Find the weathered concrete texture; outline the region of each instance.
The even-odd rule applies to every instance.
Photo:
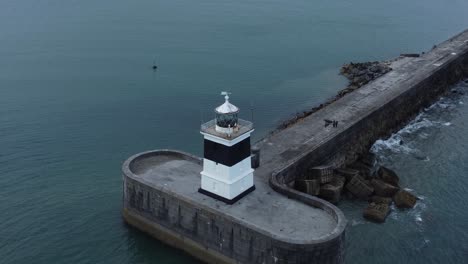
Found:
[[[178,247],[207,262],[214,263],[343,263],[344,241],[344,218],[339,210],[331,204],[328,209],[326,201],[321,205],[325,210],[294,201],[271,190],[266,181],[261,181],[262,177],[257,177],[255,184],[258,189],[233,205],[228,205],[199,193],[201,160],[188,154],[172,151],[162,150],[143,153],[132,157],[123,164],[124,179],[124,217],[127,222],[169,244]]]
[[[325,164],[339,167],[352,163],[360,155],[367,152],[370,147],[377,139],[386,137],[400,128],[424,107],[428,106],[452,85],[468,75],[468,30],[446,41],[427,53],[417,58],[405,58],[394,62],[391,66],[393,70],[380,78],[343,97],[339,100],[290,127],[262,140],[258,145],[262,150],[262,159],[267,160],[277,168],[271,179],[271,185],[275,190],[291,197],[302,199],[311,199],[309,195],[299,193],[289,187],[290,183],[311,167]],[[339,120],[339,126],[335,128],[331,127],[323,127],[323,119]],[[262,165],[267,163],[261,160]]]
[[[423,107],[427,106],[451,85],[468,75],[468,30],[443,43],[431,51],[418,58],[405,58],[392,63],[393,71],[349,94],[288,128],[273,134],[261,141],[255,146],[261,149],[260,166],[255,172],[255,191],[233,205],[226,205],[197,192],[201,170],[200,159],[180,152],[160,151],[143,153],[132,157],[124,163],[124,218],[131,224],[174,246],[178,247],[199,258],[211,263],[342,263],[344,259],[344,241],[346,221],[341,211],[331,204],[321,199],[295,190],[290,187],[296,178],[304,179],[303,174],[311,167],[323,165],[339,167],[352,162],[361,154],[366,152],[376,139],[388,136],[416,114]],[[339,127],[323,127],[323,119],[339,120]],[[341,171],[352,178],[351,171]],[[268,183],[276,192],[272,191]]]

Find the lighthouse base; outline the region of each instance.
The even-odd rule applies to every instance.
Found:
[[[219,195],[213,193],[208,191],[201,188],[198,189],[198,192],[208,196],[215,199],[223,202],[227,204],[234,204],[248,194],[255,190],[255,185],[246,190],[235,197],[231,199],[228,199]]]

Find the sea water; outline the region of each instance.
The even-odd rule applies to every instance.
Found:
[[[347,233],[347,247],[346,258],[348,263],[375,263],[465,263],[468,259],[468,203],[466,199],[468,186],[468,102],[468,80],[454,86],[448,94],[442,97],[435,103],[421,112],[418,116],[402,129],[389,138],[376,141],[371,150],[376,156],[379,164],[393,169],[399,175],[401,187],[420,198],[413,209],[399,209],[392,205],[390,214],[384,224],[376,224],[364,220],[361,214],[367,203],[355,201],[344,201],[339,206],[344,212],[349,222]]]
[[[200,123],[213,118],[213,108],[223,102],[220,91],[232,91],[231,101],[241,108],[241,117],[255,121],[255,140],[263,137],[281,121],[299,111],[315,106],[344,87],[347,81],[338,74],[340,65],[347,62],[390,59],[402,53],[422,52],[468,27],[468,2],[464,0],[440,1],[430,0],[396,1],[304,1],[151,0],[128,1],[120,0],[2,0],[0,7],[0,263],[194,263],[194,259],[124,225],[121,217],[122,197],[121,163],[130,155],[150,149],[174,148],[200,155],[203,141],[199,132]],[[422,198],[414,210],[403,211],[395,210],[383,226],[362,222],[360,205],[342,205],[350,224],[347,236],[347,258],[349,263],[389,263],[395,260],[426,263],[430,257],[436,262],[442,259],[462,263],[466,246],[463,219],[467,219],[464,189],[467,185],[465,174],[467,121],[465,104],[450,104],[441,122],[414,134],[415,140],[404,139],[408,152],[395,153],[383,147],[378,152],[386,153],[388,166],[398,171],[404,184]],[[153,71],[153,62],[159,69]]]

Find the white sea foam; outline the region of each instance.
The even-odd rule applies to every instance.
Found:
[[[439,102],[435,104],[437,105],[437,106],[441,108],[446,109],[450,107],[450,105],[445,103]]]
[[[365,223],[365,221],[353,219],[351,221],[351,226],[353,226],[360,225]]]
[[[414,218],[415,222],[418,224],[423,224],[424,221],[423,220],[422,214],[426,209],[427,207],[425,203],[421,200],[419,200],[416,204],[414,208],[409,212],[409,215]]]
[[[415,119],[406,126],[396,133],[392,134],[387,140],[377,140],[371,148],[371,152],[384,157],[381,158],[387,160],[385,152],[389,151],[393,153],[411,154],[416,158],[423,161],[430,161],[430,159],[411,144],[412,139],[410,135],[416,134],[421,138],[426,139],[429,137],[429,133],[424,132],[424,130],[432,127],[451,126],[452,122],[445,122],[430,119],[435,117],[431,116],[432,110],[436,111],[435,108],[447,109],[454,104],[448,100],[450,99],[442,99],[425,109],[425,111],[417,115]]]
[[[418,136],[423,139],[426,139],[430,136],[428,135],[430,134],[426,133],[423,132],[418,135]]]

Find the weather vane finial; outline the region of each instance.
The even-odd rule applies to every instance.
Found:
[[[224,91],[220,93],[222,94],[221,95],[225,96],[225,100],[228,101],[229,99],[229,95],[232,93],[225,91]]]

